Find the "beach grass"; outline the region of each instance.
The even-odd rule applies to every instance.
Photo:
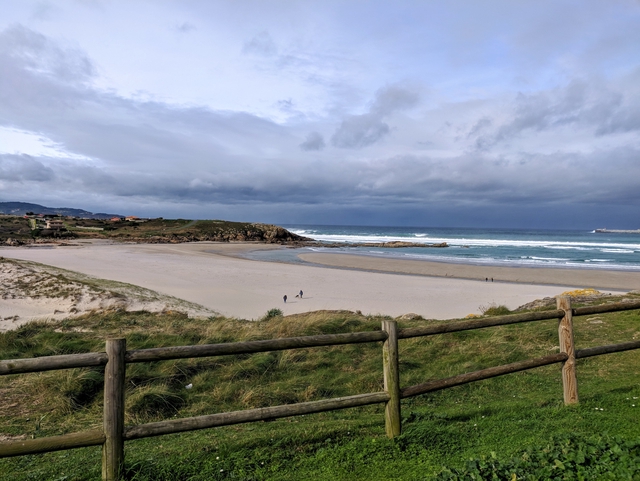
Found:
[[[403,435],[391,441],[385,437],[383,406],[372,406],[126,442],[126,477],[132,480],[268,479],[272,480],[327,479],[463,479],[471,458],[477,466],[495,465],[508,466],[514,456],[520,460],[528,447],[540,454],[570,441],[579,446],[611,446],[616,435],[629,444],[638,439],[640,399],[640,352],[634,351],[578,360],[579,406],[564,407],[559,366],[549,366],[403,400]],[[381,347],[379,343],[327,347],[245,355],[133,364],[127,367],[127,424],[306,401],[382,390]],[[368,316],[347,311],[321,311],[284,317],[275,310],[258,322],[218,317],[191,319],[179,312],[152,313],[113,311],[48,323],[31,323],[0,335],[0,357],[6,359],[104,350],[105,338],[126,337],[128,349],[252,340],[379,329],[384,316]],[[0,431],[3,436],[42,437],[100,427],[102,408],[102,375],[100,369],[75,369],[2,377],[0,381],[3,409],[0,413]],[[401,386],[558,352],[557,322],[553,320],[399,341]],[[0,471],[15,480],[48,479],[82,480],[100,478],[100,447],[80,449],[0,460]],[[578,349],[640,338],[640,313],[630,311],[573,319]],[[427,325],[429,320],[398,320],[400,327]]]

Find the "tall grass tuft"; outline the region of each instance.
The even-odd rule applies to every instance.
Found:
[[[503,305],[498,305],[494,303],[489,304],[480,306],[479,309],[482,314],[488,316],[494,316],[507,315],[511,313],[510,309]]]
[[[185,397],[167,386],[163,384],[156,384],[141,387],[130,391],[126,398],[126,415],[128,421],[137,424],[154,420],[175,416],[185,404]]]
[[[272,308],[261,318],[260,319],[261,322],[269,321],[271,319],[277,317],[281,317],[283,316],[283,312],[281,309],[277,308]]]

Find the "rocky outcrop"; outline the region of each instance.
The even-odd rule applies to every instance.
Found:
[[[144,243],[180,243],[204,241],[221,242],[254,242],[275,244],[298,245],[302,245],[313,240],[298,235],[278,226],[266,224],[248,224],[247,227],[226,229],[216,232],[211,232],[201,233],[195,232],[168,234],[160,236],[154,236],[126,239],[129,241]]]
[[[557,302],[556,297],[547,297],[533,301],[518,307],[514,312],[543,309],[555,308]],[[572,303],[581,303],[586,305],[590,305],[603,298],[611,297],[611,294],[594,291],[594,293],[582,295],[570,295]],[[623,298],[619,302],[626,302],[627,300]]]
[[[252,224],[257,227],[261,233],[261,240],[268,243],[285,243],[298,242],[311,241],[311,239],[297,235],[279,226],[266,224]]]
[[[4,244],[8,246],[19,246],[24,244],[24,242],[20,240],[12,238],[7,238]]]

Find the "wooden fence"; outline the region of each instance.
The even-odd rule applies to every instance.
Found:
[[[562,375],[565,405],[577,403],[576,359],[640,348],[640,340],[576,350],[573,341],[572,317],[640,309],[640,302],[611,304],[572,309],[570,297],[559,297],[556,310],[441,323],[425,327],[398,329],[395,321],[383,320],[381,331],[335,334],[220,344],[171,347],[127,351],[125,339],[107,339],[105,352],[0,361],[0,375],[4,375],[105,365],[103,429],[36,439],[0,442],[0,457],[6,457],[102,445],[102,480],[116,480],[121,477],[124,463],[124,443],[135,439],[235,424],[259,421],[381,403],[385,403],[385,423],[387,436],[392,437],[401,434],[401,399],[476,381],[556,363],[562,363]],[[382,342],[384,391],[323,400],[170,420],[133,426],[124,426],[125,374],[126,364],[176,359],[253,353],[370,342]],[[505,325],[553,319],[559,319],[559,353],[504,365],[402,388],[399,381],[398,340]]]

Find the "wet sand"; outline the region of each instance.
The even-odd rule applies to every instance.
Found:
[[[640,272],[618,271],[612,271],[601,269],[573,269],[551,268],[507,267],[485,266],[412,260],[381,258],[377,258],[359,255],[324,253],[306,253],[298,256],[304,260],[311,263],[342,268],[348,268],[380,272],[399,273],[428,276],[478,280],[492,279],[496,282],[509,282],[531,284],[540,284],[585,287],[600,289],[610,289],[626,291],[640,289]]]

